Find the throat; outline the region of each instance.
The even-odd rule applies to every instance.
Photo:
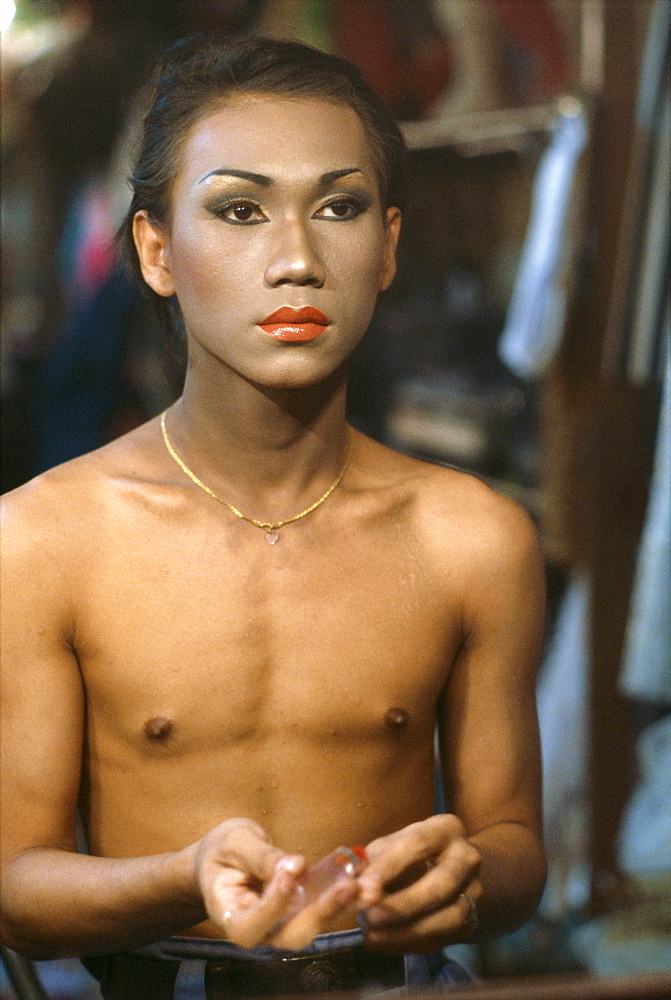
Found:
[[[305,508],[297,513],[275,523],[261,521],[242,511],[214,490],[197,475],[175,448],[166,425],[167,410],[160,416],[160,427],[165,447],[172,459],[184,475],[213,500],[220,504],[236,517],[251,524],[264,531],[268,544],[275,545],[279,539],[279,529],[288,524],[292,524],[301,520],[321,506],[339,486],[347,470],[352,446],[351,435],[348,440],[343,463],[336,477],[327,488],[325,492]]]

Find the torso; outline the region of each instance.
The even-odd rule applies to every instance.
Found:
[[[362,843],[429,815],[433,809],[433,738],[438,703],[463,636],[460,600],[470,567],[465,557],[467,526],[491,502],[487,488],[470,477],[407,459],[357,435],[357,461],[328,503],[301,521],[281,529],[279,542],[271,547],[260,530],[236,518],[165,463],[155,422],[97,453],[50,473],[57,491],[73,483],[71,529],[54,541],[67,565],[74,601],[72,643],[87,694],[81,806],[91,852],[117,858],[174,850],[193,842],[226,817],[247,816],[261,824],[276,844],[314,860],[340,844]]]

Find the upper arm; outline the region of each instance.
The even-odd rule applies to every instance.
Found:
[[[452,809],[460,816],[470,834],[497,822],[519,822],[540,836],[541,824],[541,769],[535,693],[536,676],[544,629],[544,580],[543,563],[535,529],[526,514],[507,501],[500,500],[495,516],[474,529],[472,549],[463,579],[463,642],[446,686],[441,726],[444,778]]]
[[[70,599],[68,574],[48,529],[49,511],[37,518],[32,507],[9,499],[2,537],[1,672],[0,720],[2,739],[0,786],[2,817],[2,860],[5,865],[30,847],[49,846],[75,850],[75,820],[81,768],[84,698],[78,664],[69,641]]]

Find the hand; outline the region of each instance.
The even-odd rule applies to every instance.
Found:
[[[280,927],[297,880],[307,867],[303,856],[287,854],[271,844],[265,830],[248,819],[231,819],[221,824],[200,840],[196,850],[196,877],[209,918],[220,927],[228,939],[244,948],[264,943],[292,950],[303,949],[318,934],[327,930],[346,907],[352,904],[359,894],[359,884],[352,878],[342,879]]]
[[[473,907],[462,894],[466,892],[476,905],[483,891],[477,876],[480,863],[479,852],[468,842],[462,822],[455,815],[437,815],[374,841],[366,847],[369,863],[359,880],[365,925],[366,944],[374,950],[430,951],[454,942],[472,940],[475,929]]]

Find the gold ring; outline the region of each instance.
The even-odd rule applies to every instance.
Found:
[[[479,921],[476,904],[470,895],[465,892],[460,892],[460,897],[465,899],[469,906],[469,913],[465,923],[465,925],[468,931],[473,932],[478,928]]]

